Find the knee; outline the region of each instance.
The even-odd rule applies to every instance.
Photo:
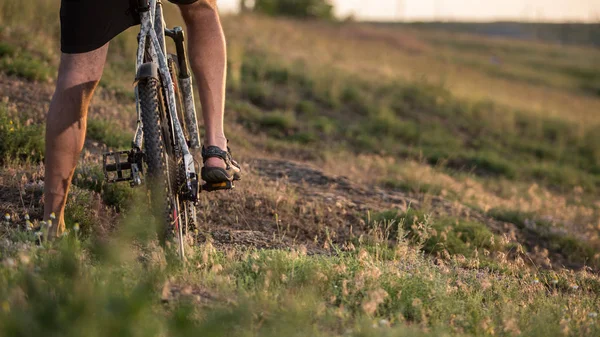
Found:
[[[63,54],[61,58],[56,86],[57,92],[71,92],[83,97],[90,96],[100,81],[102,76],[107,46],[94,51],[82,54]]]
[[[67,66],[59,70],[56,85],[57,89],[68,90],[75,92],[79,92],[82,94],[91,93],[100,82],[102,75],[102,68],[93,66],[91,63],[89,66]]]
[[[78,116],[85,114],[94,94],[95,89],[99,83],[99,78],[97,81],[96,79],[78,82],[73,82],[68,80],[61,83],[61,78],[59,77],[52,101],[62,107],[67,107],[69,111],[77,112]]]
[[[213,16],[218,15],[217,6],[217,0],[200,0],[188,5],[180,5],[181,12],[184,20],[193,19],[199,17]]]
[[[63,77],[59,76],[57,80],[56,91],[55,93],[65,98],[80,100],[84,102],[90,100],[94,92],[100,81],[100,77],[87,78],[78,80],[67,76]]]
[[[210,10],[216,10],[217,6],[217,0],[199,0],[195,2],[194,5],[199,8],[203,8],[205,10],[209,9]]]
[[[98,83],[97,81],[90,81],[77,84],[72,84],[67,86],[57,85],[50,106],[47,117],[47,122],[46,129],[48,133],[55,136],[68,128],[73,127],[78,129],[85,128],[85,124],[81,123],[85,120],[94,91]]]

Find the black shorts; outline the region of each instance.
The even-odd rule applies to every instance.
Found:
[[[138,25],[140,21],[139,15],[136,11],[138,0],[61,0],[60,18],[61,24],[61,52],[71,54],[89,52],[101,47],[113,38],[131,26]],[[191,4],[198,0],[168,0],[177,4]]]

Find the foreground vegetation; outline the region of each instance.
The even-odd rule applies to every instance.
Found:
[[[200,205],[199,244],[189,247],[191,258],[184,266],[157,246],[136,193],[126,186],[105,185],[98,154],[108,148],[127,148],[135,123],[131,92],[131,75],[135,49],[135,28],[112,41],[108,63],[88,121],[88,142],[77,171],[66,214],[71,233],[56,243],[45,242],[40,228],[44,116],[59,58],[57,4],[48,0],[28,1],[0,0],[0,211],[6,214],[0,227],[0,335],[196,335],[200,331],[207,336],[338,336],[598,335],[600,219],[600,141],[599,50],[486,38],[404,26],[375,26],[368,24],[307,22],[255,16],[224,17],[229,53],[227,129],[236,156],[243,163],[247,178],[231,193],[203,195]],[[169,24],[181,23],[172,7],[167,7]]]
[[[150,241],[139,238],[150,237],[148,222],[131,213],[108,245],[79,240],[75,230],[55,244],[36,247],[29,242],[27,251],[3,245],[4,264],[0,269],[0,296],[3,300],[0,315],[0,332],[5,336],[28,335],[96,336],[117,334],[134,336],[195,335],[200,331],[207,336],[325,336],[336,335],[355,336],[524,335],[533,336],[598,335],[597,313],[600,284],[597,276],[588,273],[536,272],[522,268],[522,261],[501,263],[498,271],[477,267],[478,259],[452,258],[434,264],[415,247],[400,237],[392,247],[381,236],[381,226],[363,241],[351,247],[333,247],[334,256],[308,256],[303,248],[276,251],[226,249],[217,251],[210,242],[193,249],[186,267],[176,261],[175,253],[166,255]],[[15,233],[13,245],[27,244],[25,236]]]

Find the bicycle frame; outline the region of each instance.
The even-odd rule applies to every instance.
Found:
[[[173,130],[175,134],[175,140],[181,148],[186,176],[187,191],[193,191],[194,199],[198,191],[197,187],[192,186],[192,182],[198,182],[193,159],[189,149],[182,126],[178,118],[175,88],[168,66],[166,44],[165,40],[166,32],[175,33],[166,29],[160,0],[139,0],[140,6],[141,30],[140,30],[136,63],[136,71],[144,64],[144,57],[147,50],[149,53],[151,62],[157,64],[158,70],[166,97],[166,106],[173,125]],[[176,41],[180,69],[183,73],[182,76],[178,76],[183,100],[183,110],[190,139],[190,147],[199,148],[200,146],[191,80],[185,59],[185,50],[183,46],[183,33],[180,28],[174,31],[182,40]],[[143,133],[138,90],[136,85],[135,93],[136,101],[136,108],[138,115],[138,125],[133,143],[138,149],[142,148]],[[186,70],[181,70],[182,66]]]

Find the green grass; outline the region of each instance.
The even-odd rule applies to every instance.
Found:
[[[16,53],[16,49],[12,44],[8,44],[8,43],[3,42],[1,43],[0,44],[0,58],[9,57],[11,57],[15,55]]]
[[[0,72],[3,72],[7,75],[12,75],[35,81],[48,81],[55,71],[55,67],[42,57],[38,56],[7,43],[2,42],[0,45]]]
[[[26,162],[38,162],[43,159],[44,147],[44,129],[43,125],[38,125],[34,124],[28,125],[26,121],[21,120],[15,113],[10,113],[7,105],[0,103],[0,161],[4,162],[12,160]]]
[[[535,244],[545,248],[552,252],[560,254],[565,258],[567,263],[581,265],[588,265],[594,267],[598,266],[600,262],[597,255],[597,248],[588,243],[580,238],[577,238],[571,234],[562,232],[560,224],[553,223],[547,220],[539,219],[535,214],[526,212],[512,210],[508,209],[494,208],[488,212],[489,216],[497,220],[508,222],[516,225],[520,230],[533,236],[536,240],[525,245]]]
[[[452,217],[432,217],[419,211],[410,209],[405,213],[393,210],[372,214],[368,220],[372,226],[380,228],[385,234],[384,236],[394,239],[405,235],[413,242],[421,246],[424,251],[430,254],[442,256],[446,254],[473,257],[484,252],[503,251],[498,239],[485,224]]]
[[[436,267],[400,240],[390,251],[391,260],[357,246],[355,251],[328,256],[309,256],[300,251],[253,250],[228,256],[208,243],[190,250],[189,268],[167,258],[167,262],[151,257],[161,253],[153,241],[138,240],[133,247],[129,239],[150,237],[148,223],[136,222],[133,214],[110,243],[81,242],[74,233],[49,247],[41,247],[3,257],[12,261],[0,266],[0,335],[7,336],[37,334],[71,336],[93,336],[117,333],[133,336],[192,336],[201,331],[204,336],[386,336],[491,335],[495,333],[562,336],[564,329],[569,328],[569,335],[595,335],[600,328],[593,316],[599,303],[594,298],[596,277],[582,275],[523,272],[517,269],[502,276],[487,271],[457,268],[459,261]],[[562,310],[567,304],[572,310]]]
[[[407,180],[401,180],[386,178],[380,180],[380,185],[386,188],[422,194],[441,195],[443,190],[444,190],[443,186],[439,185],[424,183],[419,181],[406,179]]]
[[[25,54],[12,58],[4,58],[0,60],[0,70],[4,71],[8,75],[13,75],[25,78],[25,79],[39,81],[45,81],[49,80],[51,75],[54,71],[50,69],[48,65],[26,54]]]
[[[293,114],[289,112],[285,112],[274,111],[274,112],[265,114],[259,118],[258,123],[260,127],[269,130],[269,132],[275,135],[284,136],[294,132],[296,120]]]
[[[124,183],[118,184],[119,183],[112,184],[106,183],[104,175],[101,166],[96,166],[91,165],[87,166],[80,166],[76,169],[73,181],[74,185],[82,189],[93,192],[100,193],[104,204],[108,206],[113,207],[118,211],[127,209],[133,196],[133,189],[128,184]]]
[[[564,190],[579,186],[590,192],[596,191],[600,184],[600,180],[596,175],[600,166],[597,154],[600,143],[595,128],[586,130],[563,120],[535,115],[500,106],[489,101],[471,102],[456,98],[444,87],[422,82],[406,82],[402,81],[370,83],[361,79],[334,72],[324,74],[332,81],[345,83],[341,90],[326,95],[317,87],[315,75],[300,72],[294,65],[284,66],[274,56],[245,54],[241,74],[242,88],[234,92],[234,99],[248,100],[252,105],[267,112],[241,115],[241,120],[252,132],[261,131],[269,135],[295,141],[294,133],[313,135],[321,139],[337,140],[349,145],[352,151],[393,154],[418,158],[422,156],[432,164],[445,164],[449,169],[457,171],[470,171],[482,176],[497,176],[523,181],[540,181],[553,188]],[[321,111],[322,121],[337,120],[337,123],[327,123],[324,129],[322,124],[312,122],[315,111]],[[297,115],[282,112],[291,106],[296,107]]]
[[[130,131],[124,131],[120,125],[108,120],[100,119],[90,119],[87,123],[87,131],[86,136],[92,139],[102,143],[109,147],[121,150],[130,147],[134,134]]]
[[[65,210],[65,221],[68,230],[71,230],[75,224],[79,224],[80,231],[79,234],[82,238],[90,236],[93,230],[99,228],[100,224],[99,214],[96,214],[93,209],[95,205],[98,205],[97,198],[95,198],[92,191],[81,189],[75,186],[70,189],[70,193]]]
[[[600,46],[600,25],[597,23],[550,23],[528,22],[505,22],[485,23],[463,22],[419,22],[410,24],[410,25],[421,28],[434,29],[441,29],[445,31],[452,32],[498,36],[506,36],[511,37],[515,35],[522,38],[534,37],[538,40],[553,43]]]

